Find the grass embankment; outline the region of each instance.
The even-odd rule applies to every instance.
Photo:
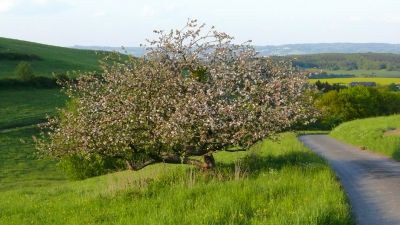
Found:
[[[40,123],[46,119],[46,115],[53,115],[56,111],[56,107],[60,107],[63,106],[66,100],[66,96],[60,92],[60,89],[41,89],[27,88],[25,89],[12,89],[0,90],[0,130],[3,129],[23,126]]]
[[[322,82],[327,82],[331,84],[339,83],[340,84],[345,84],[347,85],[351,83],[352,82],[374,82],[379,85],[388,85],[393,83],[398,84],[400,84],[400,78],[390,78],[372,77],[354,77],[350,78],[336,78],[316,79],[310,79],[310,83],[314,83],[318,81],[319,80]]]
[[[400,160],[400,114],[391,116],[371,118],[356,120],[344,123],[335,128],[330,135],[342,141],[359,147],[363,149],[367,149],[379,153],[386,155],[396,160]]]
[[[43,176],[32,187],[30,184],[5,190],[12,180],[17,184],[21,178],[14,174],[29,172],[25,169],[5,170],[0,182],[3,190],[0,189],[0,224],[275,224],[352,224],[349,207],[346,202],[346,198],[332,172],[324,161],[303,146],[293,133],[283,134],[279,142],[264,141],[247,152],[222,152],[215,154],[219,168],[214,172],[200,172],[187,165],[158,164],[149,166],[138,172],[125,171],[89,179],[82,181],[48,184],[50,179],[64,179],[53,171],[55,165],[42,166],[28,156],[33,150],[28,150],[30,143],[23,144],[15,140],[31,136],[29,129],[23,129],[0,134],[0,138],[10,138],[11,142],[1,148],[2,153],[10,156],[3,159],[9,167],[16,164],[13,154],[25,154],[26,158],[21,157],[21,162]],[[15,151],[22,145],[27,145],[27,151],[23,153]],[[42,181],[47,187],[38,187]],[[5,188],[3,180],[8,180]]]
[[[15,78],[14,70],[17,64],[22,61],[29,61],[31,64],[34,71],[37,76],[46,76],[51,77],[52,73],[63,73],[74,70],[89,71],[98,70],[99,66],[98,60],[105,56],[90,50],[82,50],[60,47],[47,45],[24,41],[4,38],[0,38],[0,79],[7,78]]]

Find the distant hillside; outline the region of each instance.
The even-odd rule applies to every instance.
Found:
[[[377,53],[400,53],[400,44],[371,43],[321,43],[317,44],[294,44],[271,46],[256,46],[257,51],[259,51],[261,55],[267,56],[272,55],[300,55],[307,54],[330,53],[370,53],[368,52]]]
[[[321,53],[366,53],[370,52],[379,53],[400,53],[400,44],[371,43],[322,43],[318,44],[297,44],[279,45],[257,46],[255,48],[261,55],[265,56],[276,55],[280,56],[291,55],[316,54]],[[116,51],[130,54],[136,56],[141,56],[145,53],[145,49],[140,47],[127,47],[123,49],[120,47],[94,46],[73,46],[73,48],[82,49],[100,50],[107,51]]]
[[[102,54],[89,50],[81,50],[47,45],[24,41],[5,38],[0,38],[0,79],[5,78],[10,78],[14,77],[14,71],[17,64],[22,61],[29,61],[32,65],[34,71],[36,75],[45,76],[51,76],[52,72],[61,73],[68,71],[77,70],[88,71],[97,70],[99,66],[98,60],[102,58]]]
[[[114,52],[118,52],[126,54],[128,54],[139,57],[144,55],[146,51],[145,48],[141,47],[117,47],[99,46],[86,46],[74,45],[76,46],[72,46],[72,48],[87,50],[103,51]]]
[[[384,53],[353,53],[349,54],[337,53],[325,53],[323,54],[295,55],[291,56],[284,56],[284,58],[288,58],[292,60],[294,65],[305,69],[314,68],[330,70],[379,70],[396,71],[400,71],[400,54]]]

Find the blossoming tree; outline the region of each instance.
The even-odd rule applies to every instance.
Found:
[[[93,155],[124,159],[129,169],[139,169],[153,162],[175,162],[190,163],[208,168],[213,166],[212,152],[229,149],[233,147],[246,149],[255,143],[280,131],[287,130],[295,124],[308,122],[313,116],[309,87],[306,76],[292,67],[289,62],[277,62],[269,58],[258,57],[256,52],[249,42],[234,45],[232,37],[225,33],[219,32],[213,27],[205,31],[205,24],[198,25],[196,20],[189,20],[184,28],[167,32],[155,31],[157,38],[149,41],[148,52],[143,58],[110,57],[102,63],[103,72],[99,75],[90,73],[80,76],[77,81],[65,84],[65,90],[71,100],[68,107],[60,110],[60,116],[50,119],[45,127],[48,131],[45,138],[38,141],[38,148],[41,153],[59,159],[73,155],[88,157]],[[193,155],[204,155],[209,163],[204,164],[189,157]]]

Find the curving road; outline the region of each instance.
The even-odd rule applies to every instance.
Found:
[[[400,163],[392,160],[386,157],[369,152],[360,150],[357,148],[340,142],[326,135],[306,135],[298,137],[305,145],[318,154],[328,160],[328,161],[333,168],[341,182],[344,189],[349,199],[357,224],[364,225],[400,225]]]

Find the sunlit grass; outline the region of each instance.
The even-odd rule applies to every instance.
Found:
[[[349,206],[338,182],[326,162],[304,147],[297,139],[295,134],[287,133],[278,142],[264,141],[247,152],[221,152],[214,155],[218,163],[217,170],[207,172],[199,171],[187,165],[155,164],[136,172],[124,171],[75,182],[55,182],[44,187],[25,185],[0,191],[0,224],[275,224],[352,224]],[[32,170],[39,170],[44,176],[55,167],[39,168],[32,166]],[[32,159],[26,159],[34,165],[38,163]],[[14,181],[18,184],[18,177],[13,177]],[[3,147],[2,151],[8,151],[13,152]],[[20,145],[15,143],[15,149]],[[5,176],[15,176],[11,173]]]
[[[60,107],[63,106],[66,100],[66,96],[60,92],[60,89],[40,89],[28,88],[22,89],[10,89],[0,90],[0,129],[11,128],[21,126],[29,125],[45,121],[47,115],[54,115],[56,111],[56,107]]]
[[[362,149],[366,149],[386,155],[400,161],[400,135],[385,135],[386,132],[391,130],[400,128],[400,115],[395,115],[393,116],[370,118],[357,120],[344,123],[335,128],[330,135],[340,140],[351,144],[359,147]]]

